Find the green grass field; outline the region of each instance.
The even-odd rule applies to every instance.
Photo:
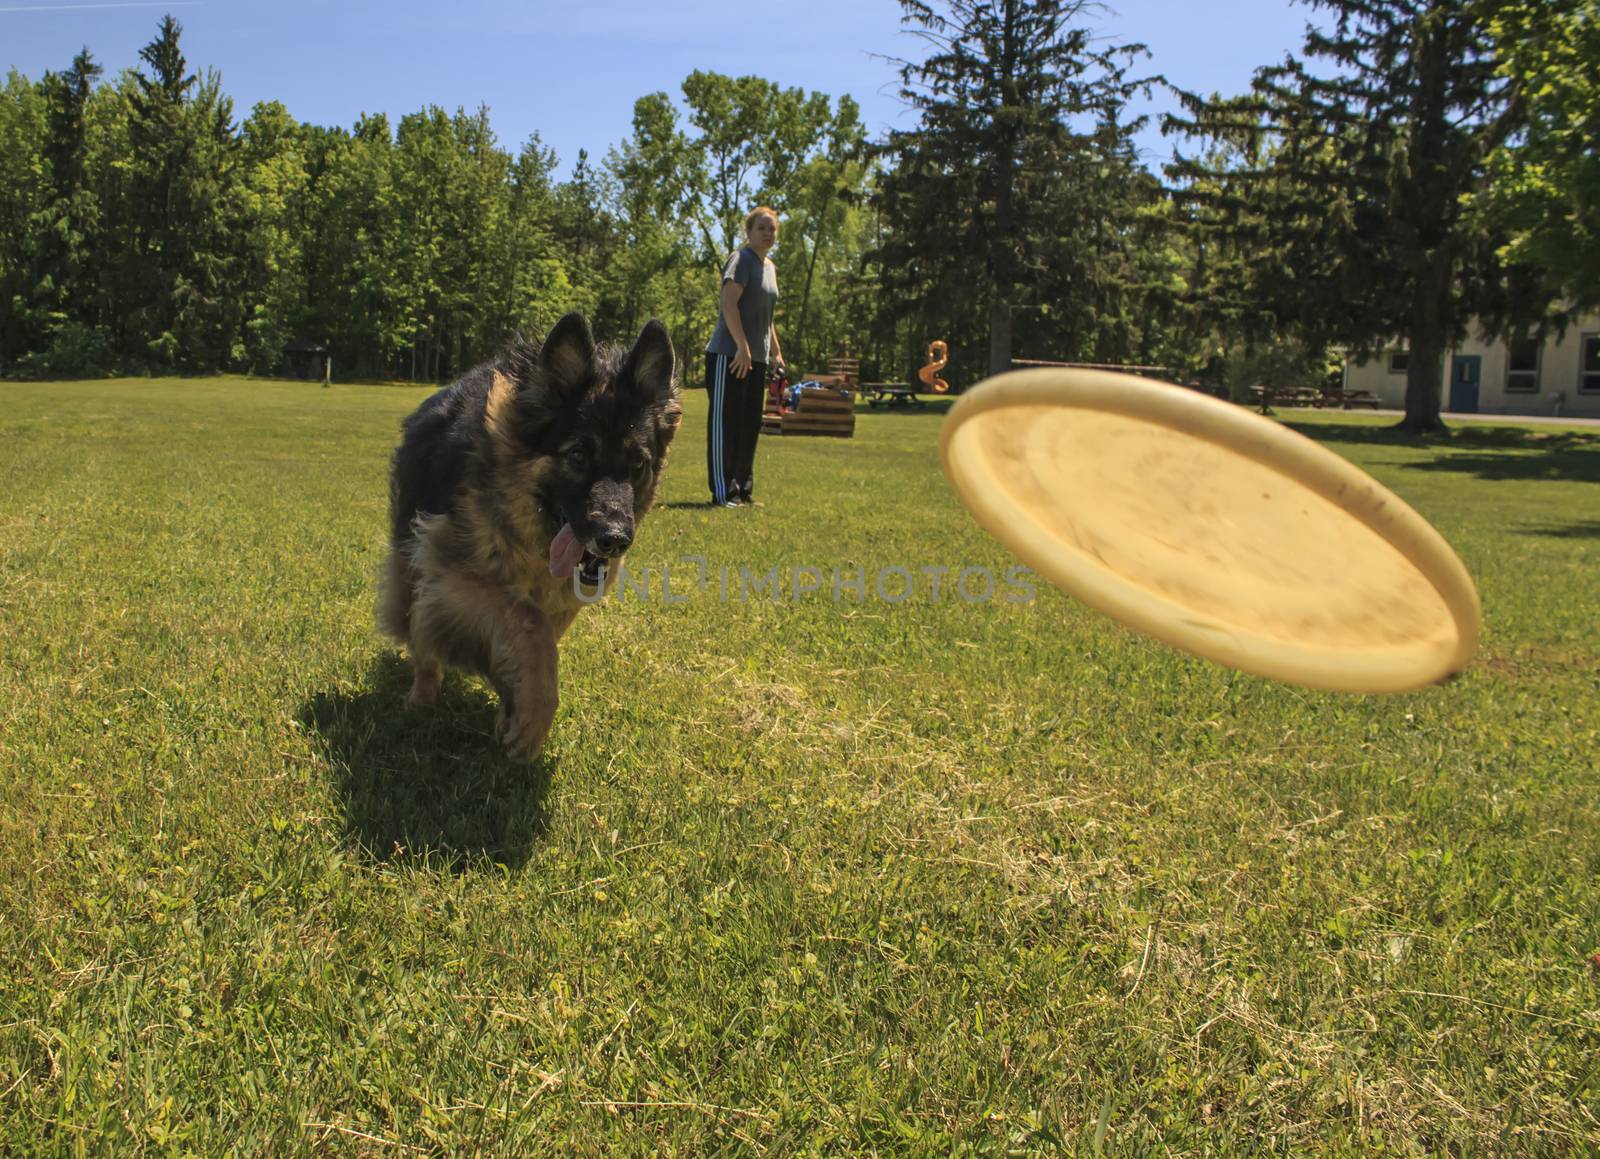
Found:
[[[563,706],[539,766],[507,762],[493,738],[494,697],[481,682],[452,674],[435,710],[404,713],[407,668],[372,628],[372,583],[384,543],[387,455],[420,390],[214,379],[0,385],[0,1079],[0,1152],[8,1154],[1079,1154],[1108,1153],[1580,1154],[1600,1143],[1600,724],[1600,433],[1508,426],[1460,428],[1446,444],[1399,444],[1370,416],[1290,416],[1434,519],[1480,581],[1487,626],[1478,662],[1453,685],[1389,699],[1319,694],[1234,674],[1138,639],[1041,584],[1032,604],[913,597],[833,601],[832,568],[1011,565],[951,496],[936,463],[937,414],[861,414],[855,440],[767,439],[758,457],[761,509],[704,508],[704,395],[691,392],[674,465],[629,564],[818,568],[822,592],[744,602],[684,585],[682,602],[628,598],[584,613],[563,646]]]

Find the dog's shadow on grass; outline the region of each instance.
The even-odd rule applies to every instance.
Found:
[[[304,727],[325,744],[349,839],[375,860],[420,859],[459,871],[488,860],[514,869],[525,862],[548,827],[547,797],[552,772],[545,758],[531,763],[509,759],[494,732],[496,706],[493,696],[453,674],[448,675],[437,705],[411,710],[402,703],[410,682],[410,667],[390,653],[376,660],[360,689],[315,693],[302,706],[298,717]]]

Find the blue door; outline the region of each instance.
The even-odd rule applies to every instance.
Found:
[[[1451,381],[1448,410],[1459,413],[1476,413],[1479,408],[1479,394],[1481,370],[1481,356],[1454,355],[1452,361]]]

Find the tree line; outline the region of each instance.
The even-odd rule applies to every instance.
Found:
[[[1600,299],[1599,0],[1320,0],[1301,54],[1260,70],[1247,94],[1182,94],[1185,112],[1163,124],[1179,146],[1160,176],[1140,162],[1133,97],[1165,83],[1142,45],[1109,43],[1096,28],[1091,0],[899,0],[921,57],[898,62],[915,125],[871,141],[852,99],[705,71],[636,101],[630,135],[597,159],[583,152],[564,175],[537,135],[510,151],[496,139],[487,109],[365,115],[350,129],[298,123],[279,102],[258,103],[241,121],[216,72],[190,69],[177,20],[165,16],[136,67],[108,81],[88,50],[35,81],[11,72],[0,95],[0,373],[40,376],[229,371],[276,374],[297,342],[325,346],[342,377],[442,381],[570,309],[584,310],[600,334],[625,335],[660,316],[682,352],[699,350],[714,320],[716,271],[753,203],[780,210],[780,328],[792,362],[811,369],[847,340],[872,378],[907,379],[932,337],[956,351],[947,376],[962,386],[1021,357],[1158,366],[1214,386],[1325,374],[1330,349],[1367,352],[1399,339],[1412,349],[1407,425],[1435,427],[1444,353],[1476,318],[1507,334],[1547,329]]]

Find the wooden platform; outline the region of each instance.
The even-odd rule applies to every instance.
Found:
[[[768,393],[762,428],[763,434],[849,438],[853,436],[855,424],[854,402],[859,374],[859,360],[851,355],[848,343],[843,343],[837,355],[828,361],[828,373],[801,378],[796,381],[816,383],[820,387],[801,391],[794,410],[784,412],[772,394]]]
[[[848,438],[853,436],[855,424],[854,395],[845,389],[826,388],[801,390],[796,408],[786,413],[779,413],[776,401],[769,396],[762,424],[762,433],[784,436],[801,435]]]

